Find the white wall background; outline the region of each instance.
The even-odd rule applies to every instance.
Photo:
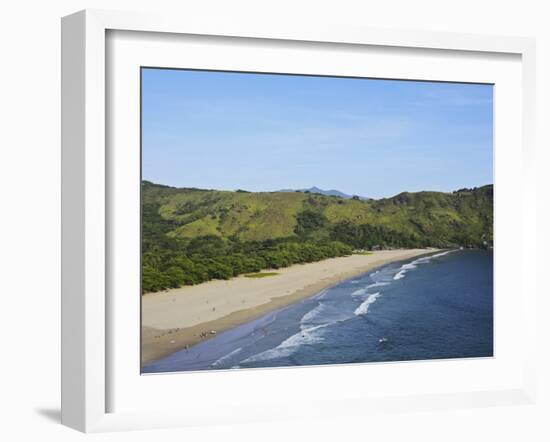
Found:
[[[550,244],[542,228],[550,226],[550,213],[546,205],[539,206],[539,246],[538,265],[540,302],[540,397],[537,405],[531,406],[386,415],[318,422],[306,422],[106,434],[86,436],[59,425],[60,285],[60,17],[84,8],[166,11],[175,14],[215,15],[221,17],[244,15],[252,20],[342,23],[379,27],[534,36],[538,41],[538,67],[539,193],[550,194],[548,175],[550,139],[547,126],[550,122],[550,16],[544,1],[526,0],[513,2],[469,0],[447,2],[439,0],[337,1],[307,0],[227,1],[110,0],[55,0],[51,1],[13,0],[0,5],[0,209],[0,361],[0,437],[6,441],[37,440],[77,441],[88,437],[102,441],[199,440],[203,441],[280,440],[352,440],[356,439],[387,440],[457,441],[472,440],[550,440],[548,421],[550,414],[550,327],[546,317],[550,304],[542,295],[549,296],[548,284],[543,285],[546,258],[541,252]]]

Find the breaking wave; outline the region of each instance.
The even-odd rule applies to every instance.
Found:
[[[381,295],[378,291],[377,293],[371,294],[363,303],[359,305],[354,312],[354,314],[358,316],[362,315],[366,315],[371,304],[375,302]]]
[[[373,283],[367,286],[366,289],[372,288],[375,287],[385,286],[390,284],[389,282],[379,281],[374,283]]]
[[[430,262],[432,259],[444,256],[455,251],[453,250],[450,250],[442,252],[436,254],[424,257],[419,258],[409,263],[402,265],[398,271],[393,278],[395,280],[403,279],[408,271],[417,268],[418,264],[422,264]]]
[[[370,284],[364,287],[365,288],[358,289],[351,293],[352,298],[353,297],[360,297],[366,295],[368,290],[372,288],[386,286],[390,284],[390,282],[379,281]]]
[[[302,329],[306,328],[311,325],[327,324],[327,325],[345,320],[351,318],[350,313],[342,309],[338,305],[328,304],[322,302],[304,315],[299,322]]]
[[[367,290],[367,288],[363,288],[356,290],[350,295],[355,296],[361,296],[365,294]]]
[[[242,349],[240,346],[239,348],[238,348],[223,356],[218,359],[214,362],[212,364],[213,367],[215,367],[221,364],[229,359],[239,353]]]
[[[286,339],[276,347],[252,356],[241,362],[242,363],[256,362],[280,358],[281,357],[286,357],[292,354],[301,346],[315,344],[323,341],[322,333],[318,331],[330,325],[331,323],[326,324],[323,324],[304,329]]]

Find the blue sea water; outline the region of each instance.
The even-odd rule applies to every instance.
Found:
[[[294,366],[476,357],[489,357],[493,355],[493,252],[484,250],[458,250],[438,253],[408,261],[393,263],[338,284],[310,298],[218,335],[187,350],[183,350],[141,368],[143,373],[152,373],[197,370]]]

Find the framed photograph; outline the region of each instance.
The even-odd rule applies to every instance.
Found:
[[[368,29],[267,26],[238,23],[224,24],[104,11],[85,11],[63,18],[62,351],[62,422],[84,432],[360,414],[533,402],[535,393],[534,347],[536,292],[529,265],[535,244],[534,182],[531,171],[534,148],[534,43],[531,39]]]

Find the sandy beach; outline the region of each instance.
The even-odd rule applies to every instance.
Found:
[[[188,286],[158,293],[146,294],[142,297],[142,363],[148,363],[195,344],[224,331],[255,319],[269,312],[311,296],[332,285],[393,261],[398,261],[436,252],[436,249],[377,250],[368,255],[355,255],[324,260],[319,262],[297,265],[273,271],[279,274],[262,278],[249,278],[242,276],[227,281],[217,280],[194,286]]]

